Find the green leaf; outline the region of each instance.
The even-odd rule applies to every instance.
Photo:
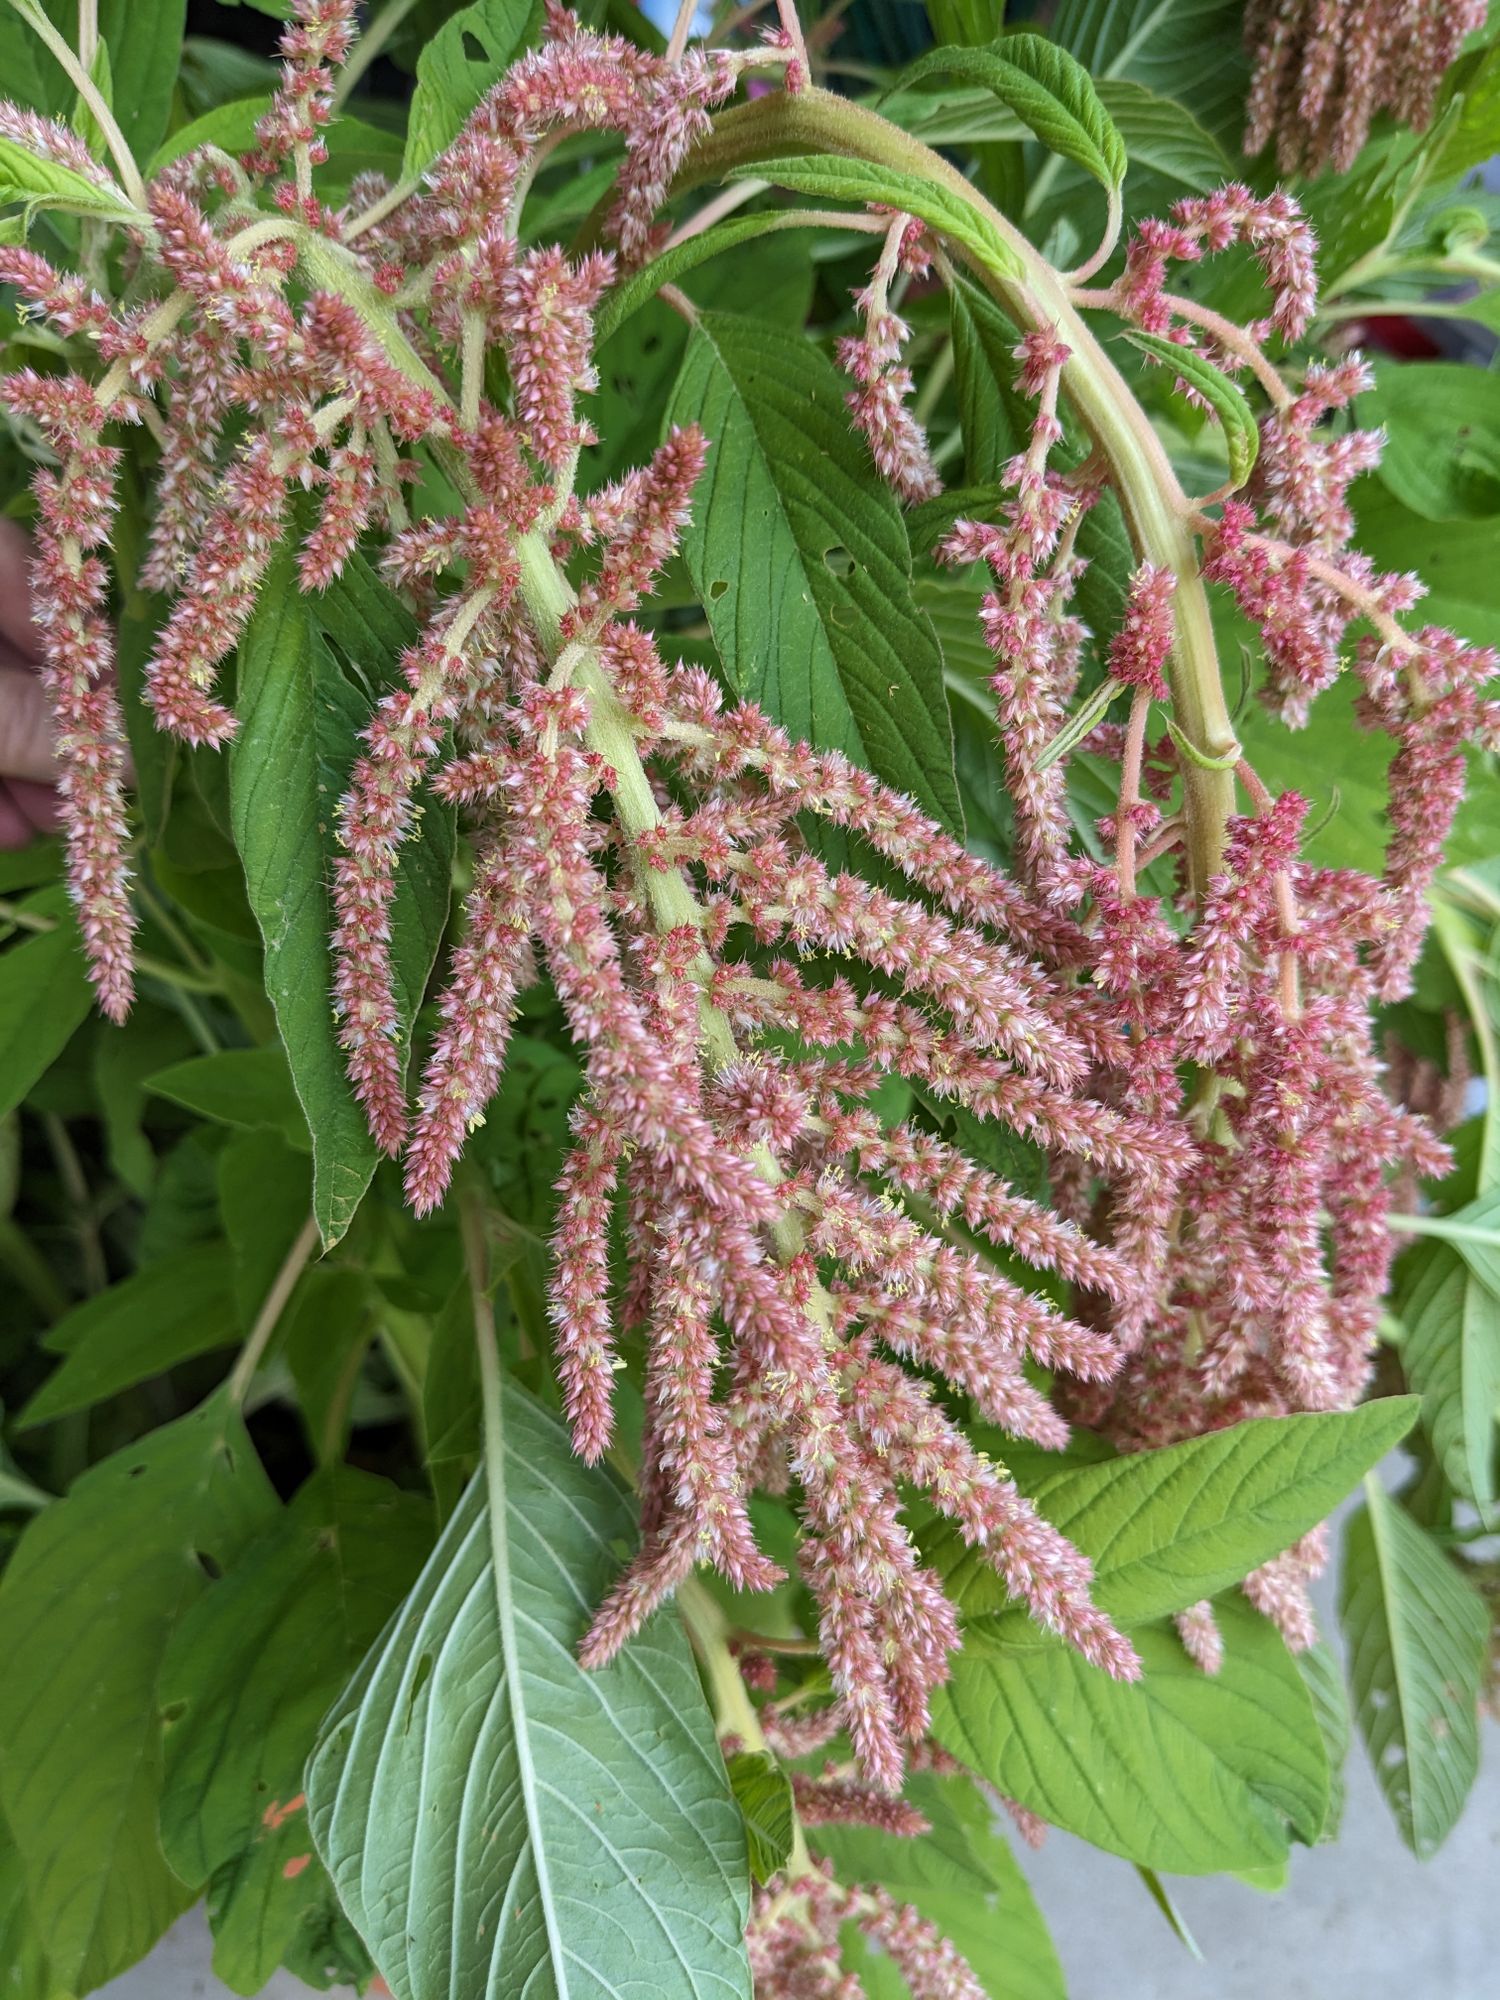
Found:
[[[1013,387],[1018,331],[988,296],[961,277],[950,288],[949,303],[955,388],[965,453],[965,479],[976,485],[998,483],[1029,429],[1030,417]],[[983,644],[976,599],[970,613],[973,639],[979,640],[985,660],[990,656]]]
[[[361,1271],[324,1265],[311,1268],[305,1275],[285,1316],[281,1350],[296,1388],[298,1406],[316,1458],[322,1466],[338,1461],[346,1447],[350,1426],[352,1400],[364,1356],[374,1335],[368,1284]]]
[[[600,346],[666,284],[673,283],[692,270],[726,251],[771,234],[818,227],[801,220],[795,212],[772,211],[728,219],[682,242],[633,273],[607,295],[595,318],[596,345]]]
[[[94,1087],[104,1127],[109,1168],[138,1196],[149,1196],[157,1166],[155,1151],[143,1127],[148,1109],[147,1080],[197,1046],[181,1015],[137,1002],[128,1033],[101,1032],[95,1039],[93,1054]]]
[[[1209,1678],[1191,1664],[1171,1630],[1153,1625],[1132,1632],[1146,1671],[1135,1685],[1113,1681],[1061,1643],[1019,1649],[967,1640],[948,1683],[934,1697],[934,1733],[941,1744],[1001,1791],[1052,1823],[1137,1863],[1173,1873],[1201,1874],[1274,1864],[1285,1854],[1290,1833],[1309,1843],[1317,1838],[1327,1806],[1327,1763],[1309,1695],[1290,1653],[1273,1626],[1241,1600],[1227,1599],[1215,1607],[1227,1654],[1219,1676]]]
[[[35,154],[11,138],[0,136],[0,205],[23,203],[29,212],[36,209],[53,209],[75,214],[124,220],[136,218],[137,212],[120,190],[102,185],[75,170]]]
[[[473,1135],[471,1156],[482,1163],[506,1215],[542,1234],[549,1232],[556,1205],[557,1182],[572,1139],[569,1116],[583,1084],[583,1073],[573,1054],[531,1035],[515,1034],[509,1044],[499,1090],[487,1110],[483,1127]]]
[[[1045,1475],[1028,1489],[1043,1514],[1093,1560],[1095,1600],[1118,1623],[1131,1625],[1173,1613],[1218,1592],[1287,1547],[1329,1514],[1375,1463],[1410,1429],[1418,1411],[1415,1397],[1381,1399],[1351,1411],[1258,1419],[1174,1445]],[[948,1573],[948,1589],[969,1616],[1007,1601],[992,1567],[967,1551]],[[1009,1644],[1018,1644],[1029,1622],[1023,1609],[1013,1606],[995,1621]]]
[[[531,1993],[581,1997],[618,1991],[623,1953],[632,1950],[661,2000],[750,1995],[742,1935],[749,1905],[745,1839],[693,1661],[674,1612],[662,1612],[602,1671],[584,1673],[575,1646],[618,1570],[617,1544],[635,1537],[629,1506],[611,1477],[581,1465],[559,1423],[507,1381],[490,1485],[503,1496],[503,1517],[491,1522],[482,1474],[472,1485],[403,1609],[327,1719],[306,1775],[313,1837],[343,1901],[397,2000],[499,2000]]]
[[[1338,1835],[1345,1802],[1344,1770],[1350,1746],[1352,1723],[1343,1673],[1338,1657],[1326,1642],[1320,1641],[1294,1655],[1309,1691],[1323,1740],[1329,1768],[1329,1808],[1319,1839],[1321,1844],[1333,1841]]]
[[[145,1081],[148,1091],[216,1122],[242,1128],[276,1131],[291,1145],[305,1151],[310,1144],[306,1118],[301,1109],[283,1050],[274,1044],[260,1049],[231,1049],[198,1056],[159,1070]]]
[[[1423,1860],[1435,1853],[1455,1825],[1477,1772],[1479,1754],[1477,1704],[1489,1638],[1489,1615],[1484,1602],[1434,1543],[1372,1476],[1365,1481],[1366,1503],[1346,1526],[1339,1610],[1348,1646],[1348,1675],[1356,1714],[1376,1775],[1406,1843]]]
[[[310,1169],[305,1155],[292,1152],[277,1133],[260,1130],[237,1132],[219,1152],[217,1177],[221,1215],[229,1244],[234,1302],[240,1329],[248,1334],[285,1260],[308,1217],[311,1195]]]
[[[98,0],[98,22],[102,44],[107,45],[112,91],[108,101],[124,139],[138,161],[153,153],[166,130],[172,104],[186,15],[186,0]]]
[[[1131,80],[1186,106],[1215,139],[1238,150],[1243,124],[1247,69],[1243,40],[1243,8],[1239,0],[1060,0],[1049,24],[1052,37],[1081,63],[1099,87],[1120,77]]]
[[[925,54],[902,73],[901,84],[908,87],[938,74],[950,74],[981,84],[1015,112],[1027,129],[1053,152],[1076,163],[1108,189],[1117,189],[1124,179],[1127,163],[1126,148],[1087,71],[1060,47],[1038,34],[1012,34],[990,47],[942,47]]]
[[[1401,1360],[1411,1386],[1422,1396],[1422,1420],[1451,1487],[1473,1502],[1487,1521],[1498,1501],[1495,1476],[1496,1416],[1500,1409],[1500,1300],[1458,1251],[1441,1243],[1415,1253],[1400,1310],[1406,1333]]]
[[[819,1854],[832,1859],[842,1880],[879,1882],[934,1923],[961,1953],[992,2000],[1065,2000],[1064,1979],[1046,1925],[1006,1840],[997,1832],[990,1806],[970,1780],[919,1773],[909,1777],[903,1795],[929,1820],[931,1832],[910,1839],[863,1828],[822,1825],[808,1830],[809,1842]]]
[[[223,1244],[215,1243],[187,1249],[153,1264],[88,1299],[49,1328],[42,1344],[66,1358],[19,1413],[18,1428],[29,1428],[88,1407],[135,1384],[161,1374],[185,1359],[235,1343],[240,1337]]]
[[[1233,168],[1223,148],[1181,101],[1158,94],[1137,82],[1118,78],[1100,81],[1097,92],[1123,141],[1132,169],[1147,169],[1191,191],[1207,194],[1233,176]]]
[[[5,1826],[0,1822],[0,1990],[7,2000],[66,2000],[47,1965],[44,1941],[29,1905],[21,1860]]]
[[[1390,489],[1374,476],[1356,482],[1357,545],[1380,569],[1417,570],[1429,588],[1419,617],[1449,626],[1476,645],[1500,644],[1500,568],[1491,559],[1494,543],[1494,524],[1485,520],[1448,520],[1436,525],[1401,503]],[[1497,843],[1491,842],[1486,852],[1493,853]]]
[[[791,1780],[776,1758],[768,1752],[739,1752],[725,1759],[731,1790],[744,1820],[751,1874],[762,1885],[781,1871],[792,1851],[795,1819]]]
[[[1000,276],[1021,277],[1020,259],[984,214],[940,184],[860,159],[807,154],[757,161],[732,173],[728,178],[751,178],[824,199],[840,200],[866,207],[876,205],[909,213],[969,251],[987,269]]]
[[[327,160],[318,171],[319,190],[338,191],[346,189],[356,173],[381,172],[394,181],[400,168],[402,146],[399,136],[344,112],[326,130]],[[256,148],[255,126],[271,107],[272,93],[264,93],[219,104],[168,136],[150,162],[150,175],[196,149],[210,144],[235,157]]]
[[[327,1928],[332,1890],[322,1866],[312,1859],[301,1776],[321,1718],[399,1605],[432,1545],[430,1504],[364,1473],[340,1466],[313,1478],[182,1620],[162,1663],[158,1700],[166,1725],[160,1826],[166,1858],[185,1882],[196,1886],[223,1872],[214,1928],[228,1931],[236,1990],[258,1993],[302,1930]],[[246,1914],[254,1911],[256,1939],[238,1938]]]
[[[1433,124],[1435,153],[1429,169],[1432,181],[1450,179],[1490,160],[1500,146],[1500,42],[1492,41],[1487,47],[1474,51],[1456,63],[1448,75]],[[1455,102],[1459,108],[1451,120],[1446,114]]]
[[[241,725],[229,749],[231,815],[252,907],[264,941],[266,979],[294,1084],[313,1141],[314,1208],[326,1248],[340,1240],[375,1170],[375,1149],[345,1072],[332,1005],[331,914],[328,884],[337,850],[335,816],[366,715],[365,703],[339,670],[296,583],[294,548],[286,541],[272,563],[240,651],[238,713]],[[419,832],[403,845],[392,917],[392,952],[403,1034],[409,1031],[446,919],[449,885],[448,818],[441,812],[423,813]]]
[[[53,887],[22,899],[21,910],[56,923],[55,930],[23,935],[0,951],[0,1118],[12,1111],[60,1054],[89,1011],[93,992],[86,974],[81,942],[65,888]]]
[[[107,144],[96,118],[80,92],[76,99],[70,121],[73,129],[83,141],[95,160],[103,160],[107,150]],[[106,105],[112,109],[113,86],[107,39],[99,37],[88,75]]]
[[[43,1510],[27,1528],[0,1584],[0,1619],[7,1641],[5,1704],[0,1716],[0,1794],[25,1867],[29,1899],[59,1985],[81,1994],[139,1960],[193,1898],[162,1854],[156,1825],[163,1770],[155,1684],[164,1654],[178,1624],[208,1587],[208,1570],[225,1571],[275,1510],[275,1499],[237,1414],[217,1399],[89,1469],[63,1500]]]
[[[1478,520],[1500,514],[1500,378],[1480,368],[1443,361],[1381,363],[1374,388],[1358,401],[1361,424],[1384,427],[1387,437],[1377,476],[1406,507],[1428,520]]]
[[[477,0],[450,17],[422,50],[417,66],[417,80],[409,116],[402,176],[418,175],[448,146],[483,97],[535,35],[541,19],[541,0]]]
[[[951,827],[959,815],[940,656],[929,621],[913,600],[910,548],[895,500],[874,475],[864,446],[850,430],[840,377],[802,337],[748,319],[706,314],[694,329],[666,420],[701,423],[711,442],[709,466],[682,549],[734,692],[759,703],[797,738],[846,751]]]
[[[1207,402],[1220,423],[1224,437],[1232,487],[1244,486],[1254,467],[1259,451],[1259,427],[1242,390],[1214,364],[1164,338],[1132,330],[1125,336],[1135,345],[1169,368]]]

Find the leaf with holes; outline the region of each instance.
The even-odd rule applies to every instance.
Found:
[[[750,1890],[744,1835],[692,1658],[674,1611],[663,1611],[602,1671],[584,1673],[574,1649],[618,1568],[617,1548],[635,1538],[629,1505],[611,1477],[578,1461],[560,1424],[512,1382],[505,1382],[488,1471],[474,1480],[401,1612],[325,1721],[305,1782],[315,1845],[396,2000],[518,2000],[524,1992],[569,2000],[621,1991],[622,1951],[638,1970],[625,1987],[666,2000],[749,2000],[750,1978],[742,1940]]]
[[[1328,1774],[1322,1739],[1307,1688],[1279,1633],[1241,1599],[1227,1599],[1215,1607],[1225,1645],[1225,1666],[1212,1679],[1193,1666],[1169,1627],[1145,1626],[1132,1632],[1146,1672],[1135,1685],[1113,1681],[1060,1642],[1014,1647],[968,1637],[933,1705],[933,1732],[941,1745],[999,1790],[1049,1821],[1131,1861],[1173,1873],[1203,1874],[1275,1864],[1286,1854],[1289,1838],[1316,1840],[1327,1808]]]
[[[1242,390],[1218,368],[1200,356],[1162,337],[1131,330],[1126,337],[1136,346],[1168,367],[1207,403],[1218,420],[1224,437],[1231,485],[1234,489],[1244,485],[1254,468],[1259,449],[1259,428]]]
[[[432,1543],[432,1511],[426,1501],[342,1465],[313,1478],[182,1621],[163,1659],[158,1699],[166,1724],[161,1826],[165,1855],[184,1881],[196,1886],[221,1876],[215,1928],[229,1930],[240,1991],[258,1992],[301,1932],[326,1928],[331,1888],[320,1865],[312,1862],[301,1778],[321,1720],[411,1585]],[[258,1952],[239,1940],[247,1896],[253,1901]]]
[[[208,1570],[225,1571],[275,1512],[276,1501],[238,1416],[221,1396],[92,1467],[61,1501],[38,1513],[24,1534],[0,1584],[0,1618],[7,1644],[5,1700],[0,1715],[0,1798],[23,1859],[29,1899],[59,1985],[79,1994],[99,1985],[141,1958],[193,1898],[160,1849],[157,1819],[163,1772],[155,1687],[162,1660],[177,1627],[208,1587]]]
[[[1423,1860],[1435,1853],[1455,1825],[1477,1773],[1479,1754],[1477,1704],[1489,1638],[1489,1615],[1483,1600],[1418,1524],[1370,1477],[1365,1481],[1366,1503],[1350,1520],[1345,1531],[1339,1613],[1348,1646],[1348,1673],[1356,1716],[1376,1774],[1406,1844]]]
[[[1110,190],[1119,188],[1128,165],[1124,142],[1085,69],[1063,49],[1040,35],[1025,33],[1008,36],[992,47],[941,47],[921,57],[902,74],[901,85],[906,88],[943,73],[982,85],[1015,113],[1025,127],[1053,152],[1076,163]]]
[[[1353,1411],[1258,1419],[1167,1447],[1078,1467],[1047,1470],[1026,1488],[1042,1513],[1093,1561],[1095,1600],[1119,1623],[1131,1625],[1177,1612],[1240,1579],[1321,1521],[1410,1428],[1418,1411],[1415,1397],[1381,1399]],[[945,1531],[933,1552],[947,1569],[947,1587],[970,1618],[1007,1602],[991,1564],[957,1546]],[[992,1628],[1011,1645],[1024,1643],[1029,1620],[1018,1606],[995,1617]],[[1031,1625],[1037,1645],[1051,1644]]]
[[[536,34],[542,15],[540,0],[477,0],[451,16],[424,47],[417,63],[417,80],[408,120],[403,176],[418,175],[450,144],[472,111]]]
[[[731,683],[738,693],[759,703],[794,736],[853,755],[949,826],[959,817],[940,653],[930,622],[913,597],[911,553],[900,512],[849,426],[841,376],[802,338],[759,321],[705,314],[693,331],[667,418],[673,424],[699,423],[710,439],[710,456],[682,548]]]

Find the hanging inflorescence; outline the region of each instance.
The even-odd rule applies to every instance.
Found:
[[[1388,110],[1399,123],[1423,131],[1431,119],[1443,76],[1467,36],[1485,25],[1486,0],[1250,0],[1245,17],[1246,42],[1254,61],[1244,150],[1254,156],[1274,140],[1277,165],[1283,174],[1348,170],[1364,145],[1376,114]]]
[[[192,744],[224,743],[236,721],[215,687],[304,488],[319,496],[300,581],[316,591],[366,542],[424,621],[367,733],[339,814],[334,994],[351,1080],[418,1213],[434,1209],[499,1082],[518,995],[545,974],[565,1011],[587,1078],[560,1187],[550,1298],[560,1380],[578,1451],[593,1461],[610,1448],[621,1329],[646,1329],[642,1546],[583,1644],[602,1663],[700,1562],[750,1590],[781,1576],[755,1542],[749,1496],[795,1488],[832,1702],[767,1730],[800,1754],[847,1730],[867,1781],[894,1789],[958,1637],[955,1610],[910,1535],[902,1495],[919,1491],[1045,1625],[1115,1676],[1138,1671],[1132,1647],[1091,1602],[1089,1567],[949,1415],[957,1392],[980,1419],[1051,1448],[1067,1440],[1066,1409],[1131,1450],[1259,1414],[1349,1404],[1363,1388],[1389,1262],[1388,1176],[1442,1165],[1429,1129],[1383,1094],[1368,1012],[1408,983],[1470,739],[1500,743],[1489,656],[1397,622],[1418,591],[1351,552],[1345,490],[1377,441],[1325,425],[1363,386],[1358,362],[1312,368],[1293,394],[1264,351],[1303,332],[1315,297],[1311,235],[1291,200],[1230,187],[1141,230],[1108,292],[1074,295],[1242,374],[1269,404],[1252,487],[1197,503],[1162,489],[1203,563],[1261,634],[1269,700],[1294,724],[1352,651],[1367,723],[1393,736],[1390,853],[1380,882],[1299,860],[1304,804],[1238,767],[1244,797],[1189,917],[1182,781],[1211,751],[1150,722],[1174,684],[1177,601],[1198,575],[1143,559],[1115,632],[1089,634],[1075,610],[1079,524],[1118,474],[1064,423],[1074,351],[1045,316],[1019,339],[1015,383],[1034,415],[992,518],[955,524],[942,553],[988,578],[981,611],[1016,834],[1013,873],[998,870],[846,757],[801,745],[698,668],[668,662],[636,614],[680,538],[711,440],[678,429],[646,465],[582,499],[571,490],[589,428],[594,309],[619,272],[660,247],[659,206],[709,113],[753,62],[803,77],[790,33],[756,54],[656,58],[550,8],[546,42],[511,68],[405,202],[368,183],[335,213],[314,192],[333,71],[349,40],[348,0],[299,0],[280,92],[249,159],[190,153],[152,181],[140,247],[160,293],[122,311],[26,250],[0,249],[0,276],[98,353],[99,371],[10,377],[5,396],[46,432],[58,464],[40,473],[37,588],[62,757],[71,878],[101,1004],[118,1019],[129,1005],[131,915],[105,563],[120,453],[105,429],[150,418],[160,444],[147,581],[174,595],[144,682],[159,725]],[[390,949],[397,860],[427,787],[469,815],[474,871],[413,1105]],[[908,394],[893,287],[928,270],[938,245],[894,216],[842,358],[853,420],[904,501],[940,487]],[[623,134],[626,155],[601,250],[524,246],[516,222],[535,167],[556,136],[584,128]],[[812,1962],[851,1915],[934,1992],[966,1991],[911,1914],[827,1884],[784,1932],[771,1898],[756,1950]],[[1118,802],[1092,855],[1076,840],[1058,746],[1092,638],[1129,719],[1097,724],[1086,747],[1119,765]],[[1233,327],[1166,289],[1169,267],[1239,244],[1260,258],[1271,300],[1265,319]],[[952,1110],[1032,1142],[1052,1165],[1054,1206],[1026,1196],[944,1134]],[[1318,1552],[1302,1544],[1250,1586],[1294,1639],[1307,1636],[1301,1585]],[[461,504],[437,519],[412,518],[413,448],[436,451]],[[1015,1259],[1070,1286],[1070,1312],[1015,1281]],[[890,1077],[910,1084],[919,1109],[894,1123],[875,1104]],[[78,165],[72,135],[32,120],[27,144]],[[622,1226],[632,1274],[623,1300],[611,1292],[611,1232]],[[1215,1663],[1211,1616],[1184,1617],[1194,1657]]]

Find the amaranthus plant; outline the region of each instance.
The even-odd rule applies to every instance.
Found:
[[[845,59],[863,10],[682,9],[666,40],[629,8],[293,1],[267,88],[246,98],[246,55],[171,44],[167,5],[81,6],[75,35],[34,0],[11,0],[22,101],[0,105],[12,507],[30,536],[29,629],[55,739],[57,840],[8,858],[0,1000],[21,1176],[0,1246],[15,1287],[16,1461],[0,1499],[31,1514],[0,1583],[11,1662],[0,1724],[0,1920],[27,2000],[91,1991],[205,1893],[222,1977],[249,1994],[281,1963],[319,1984],[380,1974],[400,2000],[530,1993],[991,1996],[1062,1992],[1061,1973],[994,1813],[1031,1842],[1060,1825],[1152,1872],[1273,1871],[1324,1835],[1348,1718],[1313,1598],[1336,1505],[1406,1435],[1416,1475],[1398,1499],[1374,1477],[1348,1537],[1343,1594],[1355,1707],[1404,1834],[1424,1854],[1450,1830],[1472,1778],[1495,1580],[1467,1551],[1496,1509],[1495,1111],[1462,1126],[1473,1062],[1497,1081],[1477,921],[1494,925],[1495,611],[1424,598],[1423,519],[1500,513],[1500,483],[1434,466],[1446,407],[1500,438],[1489,375],[1368,363],[1354,341],[1434,282],[1500,276],[1462,177],[1500,141],[1499,44],[1459,52],[1483,9],[1229,7],[1218,40],[1149,54],[1083,3],[1058,7],[1049,39],[934,0],[936,43],[900,73]]]

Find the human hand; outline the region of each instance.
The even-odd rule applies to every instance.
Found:
[[[34,623],[28,572],[30,552],[28,538],[16,522],[0,518],[0,849],[20,848],[57,825],[56,765],[51,736],[49,707],[40,677],[40,638]]]

